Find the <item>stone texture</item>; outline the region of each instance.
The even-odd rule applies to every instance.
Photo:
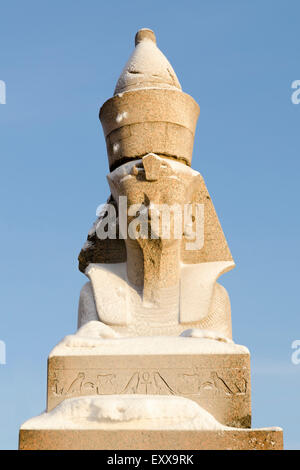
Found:
[[[203,204],[204,224],[204,243],[202,249],[186,250],[186,243],[187,239],[183,236],[181,247],[181,261],[186,264],[193,264],[214,261],[233,261],[233,259],[212,201],[203,178],[200,173],[193,171],[188,181],[189,189],[188,197],[186,202],[193,204]],[[113,240],[108,238],[104,240],[99,239],[95,231],[95,227],[103,218],[103,214],[97,220],[88,235],[87,240],[89,244],[84,246],[79,255],[79,269],[84,273],[90,263],[119,263],[126,262],[127,257],[125,241],[119,238],[119,227],[117,222],[117,238]],[[118,216],[118,204],[111,195],[106,203],[113,204]],[[135,164],[140,165],[141,158]],[[170,160],[166,158],[166,163]]]
[[[142,159],[125,164],[111,173],[108,178],[113,198],[117,203],[119,218],[121,213],[126,213],[125,230],[119,226],[119,231],[125,239],[127,257],[125,273],[122,265],[89,265],[85,272],[91,280],[98,318],[105,323],[118,326],[131,325],[131,334],[170,334],[170,326],[174,334],[182,332],[182,323],[199,328],[209,328],[231,337],[230,305],[226,291],[218,288],[215,283],[220,275],[233,268],[234,264],[223,233],[202,179],[197,172],[180,163],[147,153]],[[167,239],[158,231],[153,239],[153,208],[167,206],[178,210],[169,214],[170,231]],[[147,210],[146,225],[137,235],[130,235],[130,228],[136,221],[136,212],[130,213],[131,207],[142,205]],[[194,220],[189,227],[184,217],[187,204],[195,215],[190,220]],[[80,301],[80,312],[79,325],[83,325],[83,319],[91,317],[84,311],[84,303]],[[209,236],[197,236],[203,225],[209,227]],[[174,225],[177,215],[180,215],[179,236],[175,233]],[[141,329],[137,327],[141,317],[148,323],[148,329]],[[120,198],[126,198],[126,207],[120,207]],[[158,222],[162,224],[164,215],[158,212]],[[204,214],[196,210],[199,204],[203,206]],[[197,240],[191,243],[190,232]],[[189,263],[182,264],[182,258]],[[213,311],[217,305],[217,315]]]
[[[181,90],[181,86],[175,73],[171,65],[167,59],[158,48],[156,44],[156,39],[154,31],[144,28],[136,32],[135,41],[135,48],[131,56],[127,62],[118,80],[114,94],[120,94],[132,90],[151,88],[155,87]]]
[[[183,92],[175,74],[167,60],[156,46],[156,39],[152,30],[144,29],[137,33],[135,42],[136,48],[121,74],[114,96],[105,102],[100,111],[100,118],[106,140],[111,173],[107,176],[111,191],[110,200],[117,212],[116,228],[117,240],[98,240],[94,232],[89,238],[79,256],[80,268],[90,278],[94,300],[88,299],[89,288],[84,287],[80,300],[78,325],[83,325],[85,321],[97,318],[104,323],[115,327],[126,336],[130,332],[135,335],[180,334],[186,325],[192,328],[210,328],[230,338],[232,333],[230,306],[227,292],[216,283],[219,276],[235,266],[221,227],[203,179],[199,173],[190,168],[196,123],[199,115],[199,107],[193,98]],[[157,205],[178,208],[177,213],[170,213],[169,226],[173,226],[178,212],[183,222],[182,226],[165,237],[159,231],[164,223],[164,216],[156,209]],[[135,206],[143,207],[147,212],[146,230],[137,219],[137,211],[130,213]],[[126,198],[126,207],[121,207],[120,198]],[[156,216],[158,229],[153,231],[153,221]],[[134,223],[136,233],[132,236],[130,231]],[[121,221],[126,213],[125,229]],[[126,263],[126,271],[124,275],[122,263]],[[98,222],[102,223],[106,218],[101,216]]]
[[[19,450],[131,450],[135,449],[152,450],[264,450],[283,450],[283,435],[282,430],[262,429],[249,429],[218,431],[184,431],[116,430],[112,431],[94,430],[28,430],[24,429],[20,431]]]
[[[214,281],[224,264],[204,263],[200,265],[186,265],[182,271],[181,284],[159,290],[159,303],[150,307],[144,303],[142,296],[135,289],[128,285],[126,278],[126,263],[122,264],[102,265],[90,265],[86,271],[91,281],[82,288],[79,305],[78,318],[78,326],[80,327],[92,320],[97,320],[105,324],[111,325],[118,332],[124,336],[146,336],[178,335],[188,328],[197,328],[213,330],[229,338],[232,337],[230,303],[226,289]],[[202,279],[207,280],[205,289],[201,288]]]
[[[99,114],[106,140],[110,171],[131,159],[136,159],[151,152],[159,155],[172,157],[181,160],[190,166],[192,157],[195,129],[199,113],[199,107],[192,97],[180,91],[163,89],[142,89],[115,96],[104,103]]]
[[[223,425],[238,427],[251,427],[251,405],[250,360],[248,351],[236,345],[220,343],[208,340],[206,345],[198,338],[175,338],[168,342],[168,338],[141,338],[139,343],[132,338],[116,340],[106,340],[94,345],[90,342],[90,349],[86,347],[84,335],[81,348],[76,334],[72,343],[74,347],[59,347],[53,351],[48,361],[48,384],[47,411],[51,410],[66,398],[94,395],[142,394],[180,396],[193,400],[210,413]],[[201,348],[208,351],[200,353]]]

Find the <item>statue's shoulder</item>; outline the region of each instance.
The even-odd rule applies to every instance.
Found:
[[[97,312],[98,312],[99,320],[108,325],[128,325],[129,305],[129,299],[128,284],[126,274],[126,263],[115,263],[113,264],[90,264],[86,269],[85,273],[90,280],[92,286]]]

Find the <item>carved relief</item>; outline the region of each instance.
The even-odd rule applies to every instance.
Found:
[[[157,371],[151,372],[144,371],[142,372],[135,372],[130,379],[122,393],[152,394],[164,394],[162,395],[171,394],[175,394],[174,390],[170,387],[165,378]]]
[[[96,390],[97,394],[110,394],[114,393],[115,387],[114,383],[116,379],[116,374],[107,373],[97,374],[97,386]]]
[[[103,370],[97,371],[82,371],[76,372],[72,371],[72,374],[66,374],[67,371],[55,371],[50,381],[49,391],[55,396],[63,396],[65,397],[83,395],[128,394],[158,394],[165,395],[169,394],[198,396],[205,395],[212,398],[216,396],[237,396],[246,394],[248,384],[246,378],[242,376],[237,379],[236,374],[234,378],[226,377],[218,372],[195,367],[194,369],[179,372],[173,376],[173,381],[169,379],[167,370],[138,370],[133,372],[125,370],[112,372]],[[65,373],[60,377],[60,372]]]
[[[115,393],[115,389],[114,380],[116,380],[116,375],[112,373],[100,373],[94,378],[86,372],[78,372],[73,380],[67,380],[59,377],[59,371],[54,373],[52,381],[50,378],[50,383],[52,382],[50,389],[54,396],[71,396],[101,394],[111,394]]]
[[[245,395],[247,391],[247,381],[245,378],[237,379],[239,380],[221,377],[216,371],[211,371],[208,380],[205,379],[205,371],[195,368],[193,373],[188,373],[178,374],[178,385],[177,389],[178,393],[187,395],[194,394],[199,395],[203,392],[215,395],[220,394],[230,395],[234,396],[239,395]]]

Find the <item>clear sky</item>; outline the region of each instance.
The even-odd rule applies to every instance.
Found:
[[[251,351],[253,426],[283,426],[286,448],[300,448],[299,421],[300,366],[291,363],[291,342],[300,338],[299,303],[299,253],[300,105],[291,104],[292,82],[300,78],[299,18],[300,2],[295,0],[212,0],[92,1],[20,1],[1,2],[0,55],[0,79],[6,82],[6,105],[0,104],[1,206],[1,298],[0,339],[6,343],[6,365],[0,365],[0,448],[16,448],[20,423],[45,410],[47,356],[56,343],[64,336],[76,330],[78,295],[86,279],[77,269],[77,256],[95,217],[96,207],[106,200],[109,193],[106,177],[108,170],[105,142],[98,118],[99,107],[112,95],[116,81],[134,46],[134,35],[140,27],[149,27],[155,31],[159,47],[168,57],[185,91],[194,97],[201,107],[194,148],[193,167],[202,173],[220,219],[237,267],[219,279],[229,291],[232,305],[233,332],[235,341],[248,346]]]

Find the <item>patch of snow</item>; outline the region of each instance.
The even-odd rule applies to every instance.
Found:
[[[95,221],[93,225],[89,231],[88,234],[88,236],[92,236],[96,233],[96,229],[97,221]]]
[[[144,88],[151,88],[155,87],[173,89],[181,92],[181,86],[175,73],[170,63],[154,42],[145,38],[145,39],[138,43],[123,70],[118,80],[115,90],[114,95],[119,95],[124,92]]]
[[[155,154],[151,153],[147,155],[155,155],[159,159],[160,159],[164,168],[168,166],[172,168],[174,172],[178,174],[178,175],[183,174],[188,175],[192,177],[200,174],[198,171],[194,170],[190,167],[178,161],[176,161],[167,157],[161,157]],[[142,159],[136,159],[138,160],[133,160],[126,163],[117,168],[108,175],[108,178],[114,181],[116,179],[120,179],[125,176],[132,174],[133,166],[142,164]],[[173,176],[176,178],[176,175]]]
[[[92,321],[87,323],[77,330],[76,336],[80,337],[99,338],[116,338],[120,337],[120,335],[107,325],[101,322],[97,321]]]
[[[114,153],[118,152],[119,148],[120,148],[120,144],[118,143],[114,143],[113,146],[113,151]]]
[[[85,251],[92,247],[93,246],[93,242],[92,242],[88,240],[84,243],[84,244],[82,248],[83,251]]]
[[[244,346],[220,340],[203,337],[166,336],[128,337],[122,337],[110,327],[101,322],[93,321],[87,323],[74,335],[67,335],[52,351],[49,357],[58,356],[99,354],[104,355],[164,355],[181,354],[185,355],[204,354],[245,354],[249,355],[249,350]],[[221,338],[221,335],[215,334],[215,336]]]
[[[22,425],[21,429],[146,429],[161,430],[165,429],[200,430],[218,430],[235,429],[222,425],[209,413],[192,400],[177,396],[139,395],[104,395],[100,396],[90,396],[66,399],[52,410],[29,420]]]
[[[116,122],[119,123],[123,121],[121,120],[124,120],[128,115],[129,114],[125,111],[122,111],[124,112],[118,114],[116,118]]]
[[[231,344],[233,341],[229,338],[225,337],[227,336],[222,335],[215,331],[202,329],[194,328],[192,329],[188,329],[184,331],[179,335],[182,337],[205,338]]]
[[[127,175],[123,177],[120,181],[121,182],[123,182],[129,179],[133,178],[133,175]]]
[[[97,207],[96,212],[96,216],[99,218],[103,216],[108,210],[108,206],[110,205],[106,203],[102,203]],[[98,220],[96,220],[94,224],[95,231],[98,223]]]

